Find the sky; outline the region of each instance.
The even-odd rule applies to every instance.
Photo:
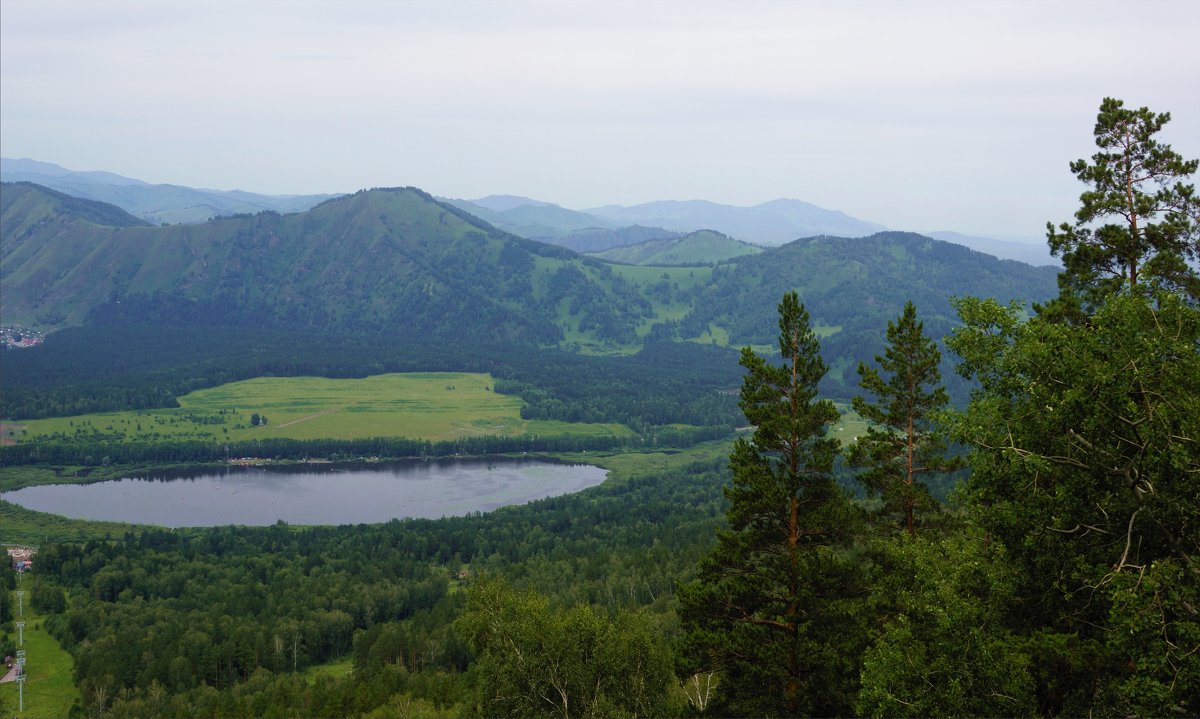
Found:
[[[1103,97],[1173,115],[1160,137],[1187,158],[1200,157],[1200,0],[1090,1],[889,1],[355,0],[252,2],[245,0],[4,0],[0,5],[0,156],[53,162],[73,170],[104,170],[151,182],[275,194],[331,193],[411,184],[439,196],[523,195],[573,208],[697,198],[744,207],[787,196],[897,229],[1040,238],[1047,222],[1070,220],[1083,187],[1068,171],[1069,161],[1095,153],[1091,132]]]

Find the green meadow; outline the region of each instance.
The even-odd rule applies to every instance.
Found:
[[[835,402],[835,406],[841,415],[840,419],[830,429],[830,435],[840,441],[844,448],[860,436],[865,435],[869,424],[853,410],[849,404]]]
[[[200,390],[178,398],[179,408],[116,412],[24,421],[7,429],[17,441],[171,441],[188,440],[237,441],[267,438],[310,439],[354,439],[374,437],[403,437],[441,441],[473,436],[561,435],[566,434],[631,436],[631,430],[618,424],[586,424],[524,420],[520,418],[521,398],[493,392],[494,380],[489,374],[461,373],[384,374],[360,379],[331,379],[315,377],[263,377]],[[253,426],[254,415],[264,418],[266,423]]]
[[[25,644],[19,648],[26,650],[27,678],[24,687],[24,711],[18,713],[19,691],[16,683],[0,683],[0,703],[7,715],[29,719],[49,718],[56,719],[69,716],[72,705],[80,695],[73,682],[73,663],[71,657],[48,632],[44,626],[44,616],[32,610],[30,603],[31,578],[26,577],[17,588],[25,591],[23,603],[24,615],[16,617],[25,621],[24,636]],[[10,596],[13,602],[13,612],[17,615],[16,594]]]

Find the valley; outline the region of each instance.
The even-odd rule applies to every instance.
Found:
[[[1124,276],[1098,280],[1087,251],[1066,250],[1064,274],[784,200],[738,210],[701,202],[572,210],[514,195],[448,202],[415,187],[383,188],[158,226],[167,214],[116,207],[23,181],[0,185],[0,311],[5,328],[42,341],[0,350],[0,490],[78,520],[0,500],[0,541],[36,545],[32,575],[0,570],[0,651],[29,646],[32,716],[154,716],[927,715],[1187,714],[1196,680],[1193,474],[1200,373],[1193,279],[1170,274],[1173,244],[1144,266],[1151,288],[1123,291]],[[20,581],[36,625],[19,641],[12,609]],[[739,241],[751,217],[779,234],[766,246]],[[812,216],[842,225],[844,233],[787,234]],[[1087,681],[1058,681],[1064,665]]]

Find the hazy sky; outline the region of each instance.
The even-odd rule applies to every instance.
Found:
[[[105,170],[154,182],[275,194],[342,192],[376,186],[415,185],[437,195],[468,198],[501,193],[525,195],[575,208],[666,199],[705,199],[742,206],[790,196],[899,229],[1039,236],[1047,220],[1069,220],[1082,188],[1067,170],[1068,161],[1091,154],[1096,109],[1105,95],[1174,115],[1162,137],[1188,158],[1200,157],[1200,1],[1001,2],[715,2],[330,0],[326,2],[4,0],[0,5],[0,154],[53,162],[75,170]]]

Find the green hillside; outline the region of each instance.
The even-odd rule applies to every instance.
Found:
[[[822,389],[833,396],[849,396],[857,390],[856,363],[882,353],[886,323],[897,318],[906,300],[915,302],[930,337],[941,338],[958,322],[949,300],[954,297],[978,296],[1027,302],[1045,300],[1056,294],[1056,269],[997,259],[961,246],[910,233],[889,232],[856,239],[821,237],[802,240],[714,267],[711,281],[688,295],[691,312],[669,329],[676,338],[708,342],[715,338],[733,345],[770,346],[778,331],[771,312],[784,292],[795,289],[807,307],[822,338],[822,353],[831,368]],[[960,383],[947,359],[942,374],[952,389]],[[965,387],[959,387],[960,396],[965,396]]]
[[[654,266],[670,266],[712,264],[737,257],[762,252],[763,248],[731,238],[721,233],[709,230],[701,230],[678,238],[653,240],[634,245],[612,248],[601,252],[591,253],[591,256],[608,261],[630,264]]]
[[[53,195],[35,185],[5,186],[3,320],[51,328],[88,323],[166,323],[306,327],[346,331],[384,331],[395,335],[554,344],[569,334],[594,345],[630,343],[651,308],[648,302],[601,263],[580,258],[569,251],[505,234],[413,188],[371,190],[324,203],[307,212],[289,215],[271,213],[215,219],[199,225],[160,227],[109,227],[57,206]],[[15,210],[33,216],[32,206],[50,221],[18,222]]]
[[[916,303],[931,335],[941,338],[955,323],[950,297],[971,295],[1040,302],[1056,294],[1055,270],[1000,259],[916,234],[884,233],[864,238],[817,237],[762,251],[710,231],[611,252],[627,264],[614,264],[504,232],[415,188],[378,189],[330,200],[306,212],[282,216],[271,212],[211,220],[199,225],[161,227],[131,226],[137,220],[110,207],[72,199],[33,185],[4,185],[0,314],[5,322],[44,328],[137,326],[275,329],[303,333],[350,336],[378,335],[402,346],[485,344],[494,346],[559,347],[588,354],[629,354],[648,344],[679,342],[760,347],[772,344],[774,307],[785,291],[798,290],[823,338],[823,352],[831,368],[824,390],[834,396],[847,397],[857,383],[853,367],[882,350],[883,329],[909,299]]]

